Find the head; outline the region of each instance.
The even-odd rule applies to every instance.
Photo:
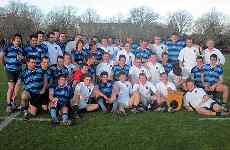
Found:
[[[58,85],[62,87],[65,85],[66,81],[66,76],[64,75],[59,75],[58,78]]]
[[[92,77],[90,75],[86,74],[85,76],[84,74],[83,81],[86,86],[89,86],[91,82]]]
[[[161,41],[161,38],[159,36],[155,36],[154,38],[154,42],[156,45],[160,45]]]
[[[135,58],[134,62],[135,66],[140,67],[142,62],[140,57],[135,57]]]
[[[197,56],[196,60],[197,66],[203,66],[204,62],[203,61],[203,57],[201,56]]]
[[[157,54],[155,53],[151,53],[151,54],[148,59],[148,61],[154,64],[157,62]]]
[[[86,61],[88,65],[90,65],[94,64],[94,61],[95,59],[93,55],[89,55],[91,56],[88,56],[87,61]]]
[[[162,62],[167,63],[168,61],[168,53],[167,52],[163,52],[162,55]]]
[[[139,76],[139,82],[143,84],[145,84],[147,80],[147,78],[145,74],[146,73],[140,73]]]
[[[113,44],[113,38],[112,37],[108,37],[107,41],[109,45]]]
[[[47,69],[49,65],[49,58],[47,56],[43,56],[45,57],[42,57],[41,62],[41,68],[43,69]]]
[[[42,31],[39,31],[36,33],[38,38],[38,43],[40,43],[44,41],[44,34],[46,34]]]
[[[34,70],[35,68],[35,62],[36,64],[35,59],[35,57],[33,56],[29,56],[26,58],[26,62],[28,69]]]
[[[65,42],[66,38],[66,34],[63,32],[61,32],[59,36],[59,41],[61,42]]]
[[[144,49],[148,47],[148,41],[146,40],[142,40],[140,45],[142,49]]]
[[[100,74],[100,79],[102,83],[106,83],[108,80],[108,72],[105,72],[105,71]]]
[[[62,56],[58,56],[57,59],[57,66],[62,67],[64,66],[64,57]]]
[[[186,46],[188,47],[192,47],[193,45],[193,41],[191,37],[188,37],[186,40]]]
[[[207,40],[206,45],[208,48],[208,49],[212,50],[214,48],[215,44],[213,40],[212,39],[208,39],[210,40]]]
[[[56,39],[55,33],[53,32],[49,32],[48,34],[48,38],[50,43],[55,43]]]
[[[81,39],[79,39],[76,44],[76,49],[78,50],[82,50],[84,46],[84,41]]]
[[[210,62],[211,66],[213,66],[217,64],[218,58],[216,54],[212,54],[210,57]]]
[[[81,68],[82,73],[85,74],[88,72],[88,67],[89,69],[88,64],[84,63]]]
[[[106,52],[103,54],[103,59],[102,57],[103,61],[103,62],[107,62],[108,63],[110,59],[110,54]]]
[[[122,70],[119,74],[119,80],[121,81],[125,81],[126,79],[126,73],[123,71]]]
[[[121,66],[124,66],[126,62],[126,58],[125,55],[120,55],[119,58],[119,62],[117,63]]]
[[[177,63],[174,63],[173,68],[173,73],[177,76],[181,76],[182,74],[182,70],[180,66],[179,62],[175,62]]]
[[[91,41],[89,45],[89,48],[92,50],[96,50],[97,49],[97,45],[96,41]]]
[[[178,36],[179,35],[175,32],[174,32],[171,37],[172,42],[175,43],[176,43]]]
[[[186,87],[188,91],[192,91],[195,87],[193,82],[190,78],[186,80]]]
[[[167,83],[168,81],[168,76],[166,72],[164,72],[160,74],[160,81],[164,82],[162,83]]]
[[[55,36],[55,41],[58,41],[59,39],[59,37],[60,33],[58,29],[54,29],[53,32]]]
[[[124,45],[124,49],[127,51],[129,51],[131,48],[129,43],[127,43]]]
[[[108,43],[107,38],[103,37],[101,40],[101,44],[105,47],[109,46],[108,45]]]
[[[33,34],[31,35],[30,36],[30,44],[33,48],[34,47],[37,45],[38,41],[38,39],[37,34]]]
[[[68,64],[67,65],[72,63],[72,58],[70,54],[69,53],[65,53],[64,56],[64,64]]]
[[[74,40],[76,41],[76,42],[82,38],[81,34],[77,33],[75,36]]]
[[[15,47],[20,47],[22,42],[22,36],[19,34],[14,34],[11,39],[12,43]]]
[[[126,43],[132,44],[133,42],[133,38],[131,37],[127,37],[126,41],[128,42]]]

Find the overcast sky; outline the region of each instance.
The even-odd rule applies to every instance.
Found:
[[[63,6],[71,6],[75,7],[79,9],[79,12],[83,11],[88,8],[92,8],[97,10],[98,14],[104,18],[109,17],[115,15],[121,14],[125,16],[128,14],[129,9],[136,7],[145,6],[151,7],[152,8],[162,16],[164,16],[171,12],[172,12],[179,9],[184,9],[192,13],[192,15],[196,18],[206,12],[211,8],[215,7],[218,10],[230,16],[230,0],[19,0],[22,2],[26,2],[32,5],[34,5],[42,9],[45,13],[54,8],[59,8]],[[5,6],[9,1],[10,0],[0,0],[0,6]]]

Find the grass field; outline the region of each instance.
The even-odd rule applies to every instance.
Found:
[[[193,112],[189,113],[187,112],[167,113],[155,112],[151,112],[136,114],[131,114],[127,117],[117,118],[113,117],[112,114],[105,114],[101,112],[96,112],[94,113],[87,113],[82,120],[78,120],[74,121],[74,126],[67,128],[59,127],[55,128],[51,128],[49,122],[29,121],[27,122],[19,120],[15,120],[0,132],[0,150],[12,150],[16,149],[31,150],[67,150],[71,149],[78,150],[101,150],[105,149],[112,150],[159,150],[226,150],[230,150],[230,120],[198,120],[203,117]],[[0,71],[0,116],[4,116],[6,115],[4,107],[5,106],[6,78],[4,75],[2,65]],[[227,62],[224,67],[225,75],[225,83],[230,86],[230,56],[226,56]],[[42,117],[47,117],[47,115],[42,115]]]

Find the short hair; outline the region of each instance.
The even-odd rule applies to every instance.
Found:
[[[60,54],[57,58],[57,60],[59,59],[63,59],[65,58],[61,55]]]
[[[53,29],[52,32],[60,32],[59,29],[55,28],[57,29]]]
[[[141,60],[141,57],[137,56],[135,56],[135,59],[137,59]]]
[[[64,56],[70,56],[71,58],[71,54],[67,52],[66,53],[65,51]]]
[[[199,55],[196,57],[196,61],[198,59],[202,59],[203,61],[203,56]]]
[[[167,75],[167,76],[169,75],[165,72],[162,72],[161,74],[160,72],[160,76]]]
[[[215,54],[211,54],[210,59],[213,58],[217,59],[219,57]]]
[[[122,70],[119,74],[119,78],[121,75],[125,75],[127,74],[123,71]]]
[[[185,39],[188,40],[193,40],[191,36],[189,36]]]
[[[84,45],[84,41],[81,39],[79,39],[76,44],[76,49],[78,47],[79,43],[83,43],[81,44]]]
[[[168,56],[168,53],[167,52],[163,52],[162,54],[162,58],[165,54],[166,55]]]
[[[48,61],[49,57],[45,56],[44,55],[41,59],[42,62],[44,59],[47,59]]]
[[[55,35],[55,33],[53,32],[49,32],[47,36],[48,36],[49,39],[50,35]]]
[[[30,37],[30,39],[34,38],[38,38],[38,34],[31,34]]]
[[[29,62],[31,60],[35,60],[35,56],[31,55],[30,55],[26,57],[26,62]]]
[[[89,78],[93,79],[91,78],[93,77],[88,74],[84,74],[82,77],[82,79]]]
[[[173,35],[178,36],[178,33],[177,32],[173,32],[172,35],[173,37]]]
[[[36,33],[37,35],[40,34],[44,35],[45,33],[42,31],[37,31]]]
[[[17,38],[15,37],[19,37],[22,41],[22,35],[18,33],[15,33],[11,38],[12,42],[13,41]]]
[[[120,61],[122,57],[123,58],[126,60],[126,59],[125,55],[120,55],[119,58]]]
[[[90,48],[94,45],[98,44],[95,42],[97,41],[91,41],[89,45]]]
[[[58,75],[57,79],[59,80],[61,78],[65,78],[66,80],[67,76],[65,74],[61,74],[59,75]]]
[[[108,76],[108,72],[104,71],[102,73],[101,71],[100,77],[105,76],[105,75]]]
[[[187,83],[192,82],[193,84],[193,82],[192,78],[188,78],[188,80],[187,78],[185,82],[187,86]]]
[[[142,72],[142,73],[139,74],[139,78],[141,76],[144,76],[147,80],[147,78],[146,74]]]

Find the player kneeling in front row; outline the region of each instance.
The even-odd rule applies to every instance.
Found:
[[[160,97],[159,93],[156,88],[151,82],[147,81],[147,78],[145,74],[144,73],[140,73],[139,76],[139,82],[135,84],[134,83],[133,90],[133,94],[132,96],[133,100],[133,104],[134,108],[131,110],[134,112],[143,111],[149,109],[151,109],[151,107],[154,103],[156,104],[160,104]],[[137,107],[137,106],[140,102],[142,105],[142,107]]]
[[[52,127],[56,127],[55,126],[58,121],[57,115],[59,112],[60,110],[62,117],[61,125],[71,125],[71,120],[69,120],[69,112],[70,100],[73,94],[72,89],[67,83],[65,75],[59,75],[57,80],[57,84],[53,85],[49,88],[49,97],[51,102],[50,103],[50,111],[52,122],[51,120],[52,126]]]
[[[200,114],[202,115],[217,116],[221,116],[229,114],[230,113],[225,113],[222,111],[222,107],[215,101],[208,97],[205,91],[201,88],[199,88],[195,87],[193,82],[191,81],[193,80],[188,79],[186,82],[186,86],[188,90],[188,91],[185,96],[185,100],[186,104],[187,104],[196,111]]]

